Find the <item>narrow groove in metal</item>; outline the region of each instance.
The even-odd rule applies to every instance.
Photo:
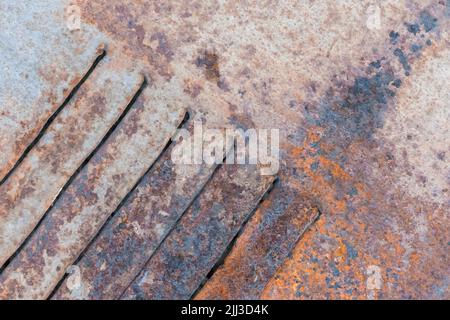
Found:
[[[132,108],[138,98],[141,94],[143,90],[147,85],[147,81],[145,77],[143,82],[130,101],[125,109],[115,123],[113,124],[97,146],[82,163],[75,172],[69,179],[58,194],[55,199],[51,205],[46,211],[37,224],[33,230],[22,243],[19,247],[14,253],[4,264],[0,269],[0,274],[6,269],[11,262],[28,243],[36,231],[40,226],[46,217],[53,207],[82,170],[88,163],[97,152],[104,144],[120,123]]]
[[[238,231],[220,257],[208,273],[197,289],[196,289],[190,297],[189,300],[193,300],[198,293],[199,293],[206,283],[212,276],[217,270],[221,266],[222,266],[225,260],[231,252],[237,240],[240,236],[245,228],[247,224],[257,211],[260,207],[263,202],[269,197],[271,193],[279,184],[280,179],[277,176],[261,197],[255,207],[245,219],[241,225]]]
[[[301,232],[298,239],[292,247],[292,248],[288,253],[285,258],[279,265],[276,269],[273,275],[277,274],[277,270],[279,270],[283,265],[286,260],[291,254],[292,252],[296,247],[302,240],[308,230],[314,225],[318,222],[323,214],[319,206],[314,206],[317,210],[318,214],[307,224],[305,226]],[[270,279],[268,279],[268,280],[264,286],[264,289],[270,281]],[[261,292],[265,291],[263,289]]]
[[[0,186],[4,184],[7,180],[15,171],[21,164],[30,152],[40,140],[44,135],[50,126],[56,118],[68,104],[72,99],[81,87],[86,81],[106,55],[106,50],[102,50],[102,51],[97,57],[89,69],[79,82],[76,84],[60,106],[53,113],[48,119],[37,135],[24,151],[20,157],[9,171],[3,178],[0,182]]]
[[[188,212],[192,205],[205,190],[221,167],[223,166],[226,160],[226,157],[224,157],[223,161],[215,167],[213,172],[203,186],[192,199],[186,208],[183,212],[174,223],[160,242],[142,268],[118,297],[120,299],[139,276],[142,270],[146,267],[148,263],[153,257],[157,253],[161,246],[170,235],[176,228],[178,224],[185,214]]]
[[[155,160],[146,171],[138,180],[132,188],[122,200],[116,208],[98,231],[94,237],[80,254],[73,264],[73,265],[77,265],[86,253],[89,248],[97,239],[101,234],[108,224],[113,218],[120,210],[143,180],[154,167],[160,160],[161,158],[174,142],[170,139],[165,146],[158,156]],[[51,299],[54,295],[57,292],[68,276],[67,272],[60,280],[53,290],[47,299]],[[189,120],[190,116],[189,112],[186,112],[184,117],[178,126],[177,129],[183,128]]]

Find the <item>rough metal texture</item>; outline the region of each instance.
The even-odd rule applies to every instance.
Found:
[[[178,144],[167,149],[161,159],[152,170],[146,174],[133,194],[122,207],[106,225],[97,239],[89,248],[77,265],[80,269],[80,274],[72,274],[55,294],[53,298],[58,299],[118,299],[147,262],[160,244],[167,236],[192,201],[201,191],[215,170],[216,165],[178,165],[173,163],[170,156],[174,148],[181,147],[183,142],[178,142]],[[67,282],[74,281],[76,277],[80,277],[82,285],[71,290],[66,286]]]
[[[192,297],[238,232],[241,226],[249,217],[270,186],[272,179],[261,176],[258,170],[251,166],[222,166],[207,186],[207,190],[200,195],[167,238],[161,245],[121,298],[126,299],[188,299]]]
[[[133,70],[116,66],[112,69],[111,60],[107,58],[98,65],[98,69],[81,88],[74,99],[60,114],[53,122],[44,135],[20,165],[1,187],[0,204],[0,267],[7,260],[34,228],[44,214],[49,208],[67,181],[102,140],[110,127],[117,121],[127,105],[143,81],[142,76]]]
[[[204,288],[195,298],[200,299],[258,299],[261,292],[264,288],[265,283],[270,280],[276,270],[284,261],[306,229],[319,218],[320,213],[315,205],[288,187],[281,185],[274,189],[270,196],[262,205],[247,224],[222,267],[213,274],[212,278],[207,282]]]
[[[8,0],[0,2],[0,18],[2,30],[0,34],[0,68],[2,75],[2,82],[0,88],[0,114],[1,118],[0,127],[0,182],[37,135],[51,114],[55,112],[67,96],[72,88],[78,83],[102,50],[104,38],[94,27],[85,24],[79,33],[69,33],[64,20],[65,8],[69,5],[69,1],[42,1],[30,2],[25,0],[13,1]]]
[[[41,224],[14,260],[4,271],[0,277],[2,291],[0,295],[6,298],[25,298],[29,299],[46,298],[69,267],[88,244],[111,213],[117,208],[121,201],[156,158],[172,135],[184,116],[182,110],[160,109],[152,107],[148,99],[137,102],[137,108],[132,109],[119,125],[114,133],[83,169],[46,216]],[[148,157],[139,157],[146,153]]]
[[[116,0],[40,1],[5,1],[0,2],[0,118],[0,265],[0,297],[5,298],[46,298],[54,291],[54,298],[116,298],[126,289],[122,298],[260,298],[297,299],[450,298],[449,242],[450,218],[450,115],[448,83],[450,76],[449,0],[325,1],[120,1]],[[157,159],[188,108],[209,128],[280,128],[280,179],[267,199],[257,204],[273,177],[260,177],[257,169],[222,165],[213,175],[211,167],[200,173],[194,168],[174,172],[167,153]],[[73,3],[80,9],[81,28],[68,31],[66,9]],[[81,268],[81,286],[73,292],[73,278],[63,279],[67,267],[76,262]],[[146,76],[147,86],[131,101]],[[106,50],[106,56],[96,65],[99,50]],[[249,195],[241,196],[236,184]],[[40,23],[44,13],[49,23]]]

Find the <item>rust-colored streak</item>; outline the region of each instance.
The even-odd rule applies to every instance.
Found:
[[[271,279],[277,269],[284,261],[306,229],[319,217],[319,210],[305,197],[300,197],[298,193],[283,184],[272,192],[269,198],[263,202],[261,206],[251,219],[228,257],[196,297],[196,299],[258,299],[267,282]]]

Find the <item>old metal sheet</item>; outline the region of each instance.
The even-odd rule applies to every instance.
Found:
[[[7,60],[0,62],[11,84],[1,98],[0,138],[4,172],[10,168],[65,96],[59,93],[56,104],[34,103],[39,96],[44,100],[55,96],[49,89],[71,88],[70,79],[79,79],[95,58],[97,45],[105,43],[122,57],[116,63],[137,63],[151,82],[155,109],[162,110],[167,106],[188,108],[201,116],[202,123],[211,128],[274,128],[280,130],[280,180],[293,196],[292,205],[278,211],[276,198],[259,210],[236,241],[232,241],[233,227],[220,248],[191,250],[192,256],[171,259],[171,268],[163,264],[164,259],[183,251],[185,238],[196,244],[212,234],[201,231],[217,228],[212,218],[199,219],[196,232],[181,220],[150,261],[148,274],[143,270],[123,298],[152,297],[178,298],[192,296],[205,279],[206,284],[196,297],[237,298],[241,296],[286,299],[338,298],[353,299],[391,298],[449,298],[448,253],[450,193],[448,81],[450,2],[430,0],[344,1],[160,1],[78,0],[70,3],[79,9],[81,29],[89,32],[67,31],[67,19],[62,18],[69,3],[48,1],[33,5],[34,14],[27,15],[25,1],[2,1],[14,9],[0,13],[10,24],[1,35],[0,47]],[[15,52],[28,43],[15,46],[15,29],[26,36],[35,56],[28,58]],[[128,186],[137,171],[123,168],[120,184],[108,178],[101,187],[114,189],[116,184]],[[68,81],[57,68],[55,83],[51,77],[52,61],[70,66],[79,57],[80,64],[68,70]],[[21,63],[23,59],[32,76],[41,66],[47,77],[30,76],[30,83],[21,82]],[[82,190],[71,184],[79,197],[87,197],[100,187],[100,180],[95,180]],[[209,183],[196,200],[219,194],[223,186]],[[39,23],[30,23],[43,11],[49,12],[51,30]],[[232,214],[251,212],[246,203],[221,212]],[[321,217],[301,236],[315,209],[320,207]],[[44,248],[51,241],[51,234],[43,227],[39,230]],[[101,220],[87,223],[84,227],[95,233],[111,210]],[[268,246],[264,231],[275,237],[281,250]],[[21,135],[33,131],[15,150],[16,139],[9,132]],[[57,48],[54,55],[43,40],[46,33],[55,39],[51,44]],[[241,281],[227,281],[237,273],[231,266],[243,267]],[[7,106],[14,100],[25,101],[18,113]],[[47,270],[49,277],[61,278],[62,272],[54,267]],[[25,117],[25,122],[9,120],[15,113]],[[104,158],[116,158],[115,149],[103,153]],[[86,249],[83,242],[73,244],[75,252]],[[99,199],[95,205],[109,207],[108,199]],[[47,180],[43,179],[34,188],[46,188]],[[291,200],[278,193],[280,204]],[[20,288],[20,282],[10,283],[9,289]],[[216,268],[222,254],[224,258],[223,268]],[[24,85],[32,89],[28,102]],[[36,285],[30,275],[29,292]],[[223,189],[234,199],[238,193]],[[194,206],[187,210],[188,214],[200,210]],[[258,184],[248,192],[258,194]],[[256,265],[261,272],[261,277],[251,268]],[[32,254],[29,259],[39,259],[43,256]],[[9,188],[20,188],[20,180]],[[37,106],[24,113],[29,104]],[[187,267],[181,271],[174,268],[178,265]],[[74,193],[63,190],[68,198]],[[184,282],[191,278],[196,280],[191,284]],[[186,235],[175,230],[190,231]],[[249,251],[241,250],[248,243]],[[295,210],[296,200],[301,208]]]

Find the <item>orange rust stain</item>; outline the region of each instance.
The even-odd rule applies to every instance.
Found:
[[[312,145],[315,144],[320,143],[320,133],[312,129],[307,132],[307,137],[302,147],[291,147],[289,154],[293,159],[294,165],[296,167],[303,173],[310,177],[311,181],[312,192],[324,203],[331,213],[343,213],[347,208],[346,199],[337,199],[337,194],[334,186],[334,182],[327,180],[323,173],[324,172],[329,172],[334,180],[350,183],[352,177],[336,162],[323,156],[318,154]],[[319,170],[314,171],[310,168],[315,164]]]

